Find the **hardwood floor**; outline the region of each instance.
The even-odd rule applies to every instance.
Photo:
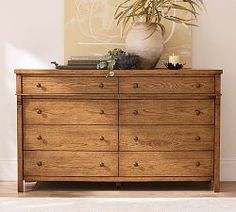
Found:
[[[0,182],[0,197],[64,197],[70,198],[74,197],[91,198],[165,198],[196,197],[236,197],[236,182],[225,182],[221,183],[221,193],[214,193],[211,189],[210,191],[211,185],[208,183],[141,183],[125,183],[118,189],[114,183],[88,183],[66,182],[34,183],[27,183],[26,187],[27,191],[23,193],[17,193],[17,182]]]

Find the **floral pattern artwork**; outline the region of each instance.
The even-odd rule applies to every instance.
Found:
[[[116,8],[123,0],[64,0],[65,8],[65,63],[72,56],[82,56],[93,55],[102,56],[109,50],[116,48],[120,48],[125,49],[124,38],[121,38],[121,26],[117,26],[114,20],[114,15]],[[186,63],[186,67],[191,67],[191,27],[187,28],[182,25],[174,24],[170,24],[166,26],[167,30],[165,37],[165,50],[157,67],[164,67],[163,63],[168,61],[168,56],[174,53],[181,56],[182,62]],[[124,37],[129,29],[127,28]]]

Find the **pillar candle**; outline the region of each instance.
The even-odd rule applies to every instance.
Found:
[[[175,65],[178,63],[180,63],[180,57],[173,54],[172,56],[169,56],[169,63],[171,63]]]

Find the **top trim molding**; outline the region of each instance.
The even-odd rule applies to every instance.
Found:
[[[213,70],[206,70],[188,69],[174,70],[160,69],[157,69],[153,70],[114,70],[114,76],[184,76],[188,75],[193,76],[204,76],[221,75],[223,72],[223,70],[211,69]],[[14,74],[21,75],[31,75],[62,76],[69,76],[73,75],[78,76],[105,76],[109,75],[110,70],[65,70],[45,69],[16,69]]]

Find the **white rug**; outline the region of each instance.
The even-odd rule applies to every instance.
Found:
[[[0,212],[65,212],[63,211],[70,212],[232,212],[236,212],[236,198],[144,198],[122,198],[118,199],[112,198],[0,198]]]

